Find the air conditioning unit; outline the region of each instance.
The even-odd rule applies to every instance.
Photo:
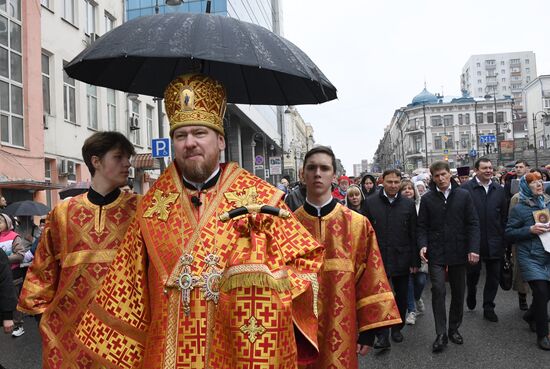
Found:
[[[128,177],[131,178],[135,178],[135,169],[134,167],[130,167],[129,169],[129,173]]]
[[[67,160],[67,174],[70,175],[75,175],[76,173],[76,166],[75,162],[71,160]]]
[[[58,165],[58,175],[61,176],[67,176],[68,174],[68,169],[67,160],[63,159],[61,159]]]
[[[133,114],[132,115],[129,119],[131,120],[129,122],[130,126],[130,130],[132,131],[140,129],[139,124],[139,118]]]

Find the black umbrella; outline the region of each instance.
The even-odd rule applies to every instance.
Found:
[[[336,98],[336,89],[304,52],[287,40],[260,26],[224,16],[198,13],[172,13],[137,18],[127,22],[107,33],[73,59],[65,68],[69,76],[87,83],[133,93],[162,97],[166,87],[177,76],[191,72],[202,72],[222,82],[226,88],[229,102],[246,104],[289,105],[322,103]]]
[[[29,200],[25,200],[12,203],[2,210],[3,213],[13,216],[25,216],[46,215],[50,211],[49,207],[41,203]]]
[[[86,181],[82,182],[76,182],[69,185],[60,190],[59,193],[60,199],[64,199],[68,197],[73,197],[79,195],[88,191],[90,187],[91,183],[90,181]]]

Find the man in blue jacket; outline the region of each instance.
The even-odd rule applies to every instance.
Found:
[[[498,290],[500,275],[500,263],[505,251],[504,232],[507,219],[507,203],[504,188],[493,181],[493,167],[490,160],[482,157],[475,162],[475,177],[461,186],[469,191],[474,203],[480,222],[480,257],[486,268],[486,279],[483,294],[483,302],[484,318],[491,322],[498,322],[498,317],[494,311],[495,307],[494,301]],[[476,292],[481,270],[481,263],[467,267],[467,295],[466,302],[469,309],[473,310],[476,306]]]
[[[417,237],[420,250],[420,256],[423,261],[428,262],[430,278],[432,285],[432,304],[436,329],[436,339],[432,345],[433,352],[440,352],[446,347],[448,340],[459,345],[463,343],[463,338],[458,330],[462,322],[465,288],[466,264],[476,264],[479,260],[479,242],[480,234],[478,217],[471,197],[467,190],[459,188],[458,184],[452,180],[449,165],[444,161],[436,161],[429,167],[432,177],[431,190],[422,197],[418,218]],[[444,282],[447,270],[451,293],[451,302],[449,314],[448,337],[447,334],[447,318],[445,304],[446,287]]]

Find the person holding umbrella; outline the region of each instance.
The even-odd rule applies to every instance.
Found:
[[[138,199],[136,195],[119,191],[119,187],[126,183],[130,165],[130,156],[135,154],[134,147],[126,137],[118,132],[97,132],[86,139],[82,148],[82,157],[92,176],[91,187],[87,193],[72,198],[57,205],[49,214],[32,263],[28,271],[19,300],[17,310],[38,317],[40,321],[39,329],[42,337],[42,368],[59,368],[92,367],[93,361],[89,355],[76,345],[75,330],[84,311],[97,292],[121,243],[135,212]]]
[[[283,192],[233,163],[220,164],[220,154],[225,148],[223,119],[226,108],[226,90],[220,82],[204,74],[192,73],[179,76],[169,84],[164,95],[175,159],[161,175],[140,202],[135,219],[101,289],[85,314],[77,331],[78,340],[106,366],[121,368],[230,368],[251,367],[259,361],[269,362],[273,368],[296,368],[298,363],[307,363],[315,359],[317,352],[316,318],[317,284],[316,274],[321,264],[323,249],[293,217],[285,219],[257,214],[226,223],[220,215],[264,204],[284,209]],[[248,295],[235,295],[232,291],[242,287],[251,291]]]

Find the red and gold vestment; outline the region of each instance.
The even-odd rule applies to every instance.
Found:
[[[132,220],[137,206],[138,196],[123,192],[110,204],[101,206],[95,205],[89,201],[87,193],[65,201],[54,208],[49,215],[33,262],[29,268],[20,296],[18,310],[32,315],[41,314],[40,329],[43,344],[42,348],[43,368],[97,368],[102,367],[90,358],[77,344],[74,336],[77,325],[100,286]]]
[[[302,345],[317,353],[317,327],[314,307],[316,275],[321,264],[323,249],[296,219],[273,218],[269,227],[260,226],[252,241],[244,236],[235,221],[223,222],[217,216],[238,206],[233,199],[254,192],[257,202],[283,208],[282,192],[232,163],[222,166],[220,176],[214,186],[198,191],[184,187],[177,168],[173,162],[159,178],[140,203],[136,217],[102,287],[82,320],[77,332],[78,338],[106,367],[114,368],[178,369],[182,368],[235,369],[241,368],[296,369]],[[281,287],[276,299],[265,293],[269,286],[257,287],[254,283],[240,287],[240,295],[228,293],[216,296],[215,283],[209,284],[218,273],[232,268],[243,269],[240,262],[250,260],[250,245],[271,251],[261,260],[269,260],[264,271],[256,268],[255,272],[265,272],[274,287]],[[289,290],[275,280],[284,274],[289,276]],[[230,333],[229,327],[219,322],[228,322],[233,329]],[[227,343],[230,336],[238,339]]]
[[[359,332],[402,323],[394,298],[391,287],[388,281],[374,231],[367,218],[351,210],[340,204],[336,204],[332,211],[321,217],[313,216],[306,211],[303,206],[296,210],[295,215],[306,228],[325,248],[324,262],[319,274],[319,329],[318,333],[319,351],[319,360],[306,367],[313,369],[343,368],[352,369],[358,367],[357,352],[357,341]]]

